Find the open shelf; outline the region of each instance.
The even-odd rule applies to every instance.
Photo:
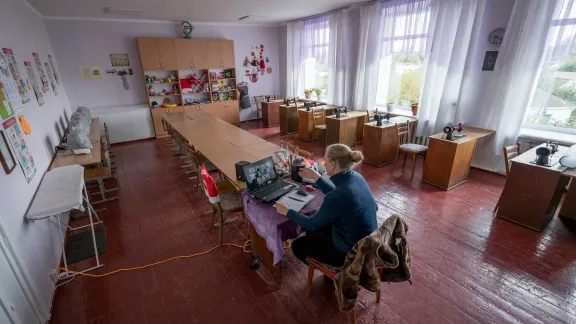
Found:
[[[149,97],[165,97],[176,96],[180,96],[180,94],[170,94],[168,95],[149,95]]]

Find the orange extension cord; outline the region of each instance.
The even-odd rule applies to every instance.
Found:
[[[80,272],[78,272],[63,268],[58,268],[58,270],[65,271],[71,273],[75,275],[80,275],[89,277],[98,278],[103,277],[122,272],[127,271],[139,270],[161,264],[178,259],[189,258],[195,257],[207,254],[220,247],[216,246],[206,251],[190,255],[180,256],[173,257],[165,260],[142,266],[131,268],[120,269],[110,272],[103,274],[91,274]],[[243,246],[237,244],[227,243],[222,244],[222,246],[229,246],[236,247],[241,249],[245,252],[250,252],[247,248],[251,241],[246,241]]]

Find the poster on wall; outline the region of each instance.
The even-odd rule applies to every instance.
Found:
[[[264,56],[264,44],[250,46],[251,48],[250,54],[251,60],[248,55],[243,62],[243,67],[252,67],[252,71],[246,70],[246,75],[250,81],[250,82],[254,83],[258,82],[259,78],[258,75],[263,76],[267,74],[272,74],[273,71],[270,62],[269,57]]]
[[[14,115],[14,111],[11,103],[8,99],[8,95],[7,95],[2,82],[0,82],[0,121],[2,121],[7,119]]]
[[[31,86],[34,91],[35,94],[39,105],[40,106],[44,105],[44,95],[42,89],[39,84],[37,80],[33,70],[32,63],[30,62],[26,62],[25,60],[24,64],[25,68],[26,69],[29,81],[29,86]]]
[[[54,77],[58,85],[59,83],[60,85],[60,78],[59,73],[58,73],[54,63],[51,55],[48,55],[49,62],[51,67],[51,69],[53,72]]]
[[[83,79],[85,80],[102,79],[103,75],[102,74],[101,68],[98,66],[79,66],[80,71]]]
[[[48,62],[43,63],[45,64],[46,69],[50,82],[50,83],[55,94],[56,95],[58,95],[59,91],[58,92],[58,87],[55,81],[54,76],[52,73],[50,66]]]
[[[0,53],[0,81],[2,84],[3,95],[6,99],[10,101],[12,108],[19,108],[22,104],[17,84],[14,80],[9,68],[8,63],[6,59],[2,53]]]
[[[26,104],[30,101],[29,92],[30,88],[28,83],[24,79],[21,74],[18,68],[18,65],[12,50],[7,48],[2,48],[2,53],[7,63],[14,80],[16,82],[17,86],[22,102],[22,104]],[[17,110],[23,106],[21,105],[14,108],[18,109]]]
[[[130,64],[128,54],[110,54],[110,58],[111,64],[113,67],[126,66],[130,66]]]
[[[11,117],[11,118],[3,122],[3,127],[5,135],[16,158],[21,167],[28,184],[33,179],[36,173],[36,170],[33,158],[27,145],[24,139],[24,135],[19,123],[15,117]]]
[[[39,54],[37,53],[32,53],[36,68],[38,71],[43,91],[48,93],[49,89],[49,82],[45,71],[44,70],[40,61]]]

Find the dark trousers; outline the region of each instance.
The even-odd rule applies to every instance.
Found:
[[[306,257],[311,257],[323,263],[338,267],[344,265],[346,254],[337,249],[333,242],[332,233],[332,229],[330,228],[324,230],[313,232],[307,232],[305,236],[299,237],[292,242],[292,250],[295,256],[304,263],[306,263]]]

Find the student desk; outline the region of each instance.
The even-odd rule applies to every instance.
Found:
[[[362,140],[365,120],[367,115],[365,111],[351,111],[341,118],[336,118],[336,115],[326,116],[325,120],[326,122],[326,145],[338,143],[344,144],[350,147],[354,147],[357,140]]]
[[[562,204],[559,214],[559,216],[571,219],[576,220],[576,179],[576,168],[567,169],[567,170],[563,172],[563,175],[571,178],[572,180],[570,186]]]
[[[304,141],[309,142],[321,139],[322,133],[318,131],[314,132],[314,126],[313,113],[315,112],[322,111],[323,113],[322,120],[317,121],[318,125],[325,124],[325,119],[327,115],[333,115],[333,109],[339,106],[335,105],[320,105],[322,106],[312,107],[310,111],[308,111],[304,108],[298,108],[298,138]]]
[[[267,128],[271,127],[280,126],[279,107],[283,102],[283,99],[276,99],[269,102],[265,101],[261,101],[262,113],[263,126]]]
[[[292,134],[298,132],[298,122],[297,109],[304,107],[304,102],[298,102],[297,105],[292,104],[287,106],[288,105],[279,105],[280,130],[281,134]]]
[[[396,123],[405,123],[409,120],[412,123],[416,123],[418,119],[407,117],[392,117],[389,121],[381,126],[376,126],[376,121],[367,123],[364,126],[364,134],[362,150],[364,157],[363,163],[364,162],[377,167],[383,166],[394,162],[398,155],[398,148],[400,144]]]
[[[541,230],[554,215],[559,204],[565,187],[568,182],[569,178],[576,175],[575,169],[568,169],[557,163],[551,167],[538,166],[531,163],[536,157],[536,150],[538,146],[512,159],[509,173],[502,193],[498,202],[497,216],[537,231]],[[568,218],[574,211],[574,202],[569,200],[571,195],[574,195],[575,188],[572,184],[569,192],[564,201],[566,207],[562,207]],[[559,150],[554,156],[553,162],[563,156],[568,148],[560,145]]]
[[[84,166],[96,164],[100,163],[102,159],[102,155],[100,142],[101,136],[99,122],[99,118],[92,118],[90,130],[88,137],[93,147],[90,153],[86,154],[75,154],[70,150],[57,150],[56,155],[51,165],[50,169],[77,164]]]

